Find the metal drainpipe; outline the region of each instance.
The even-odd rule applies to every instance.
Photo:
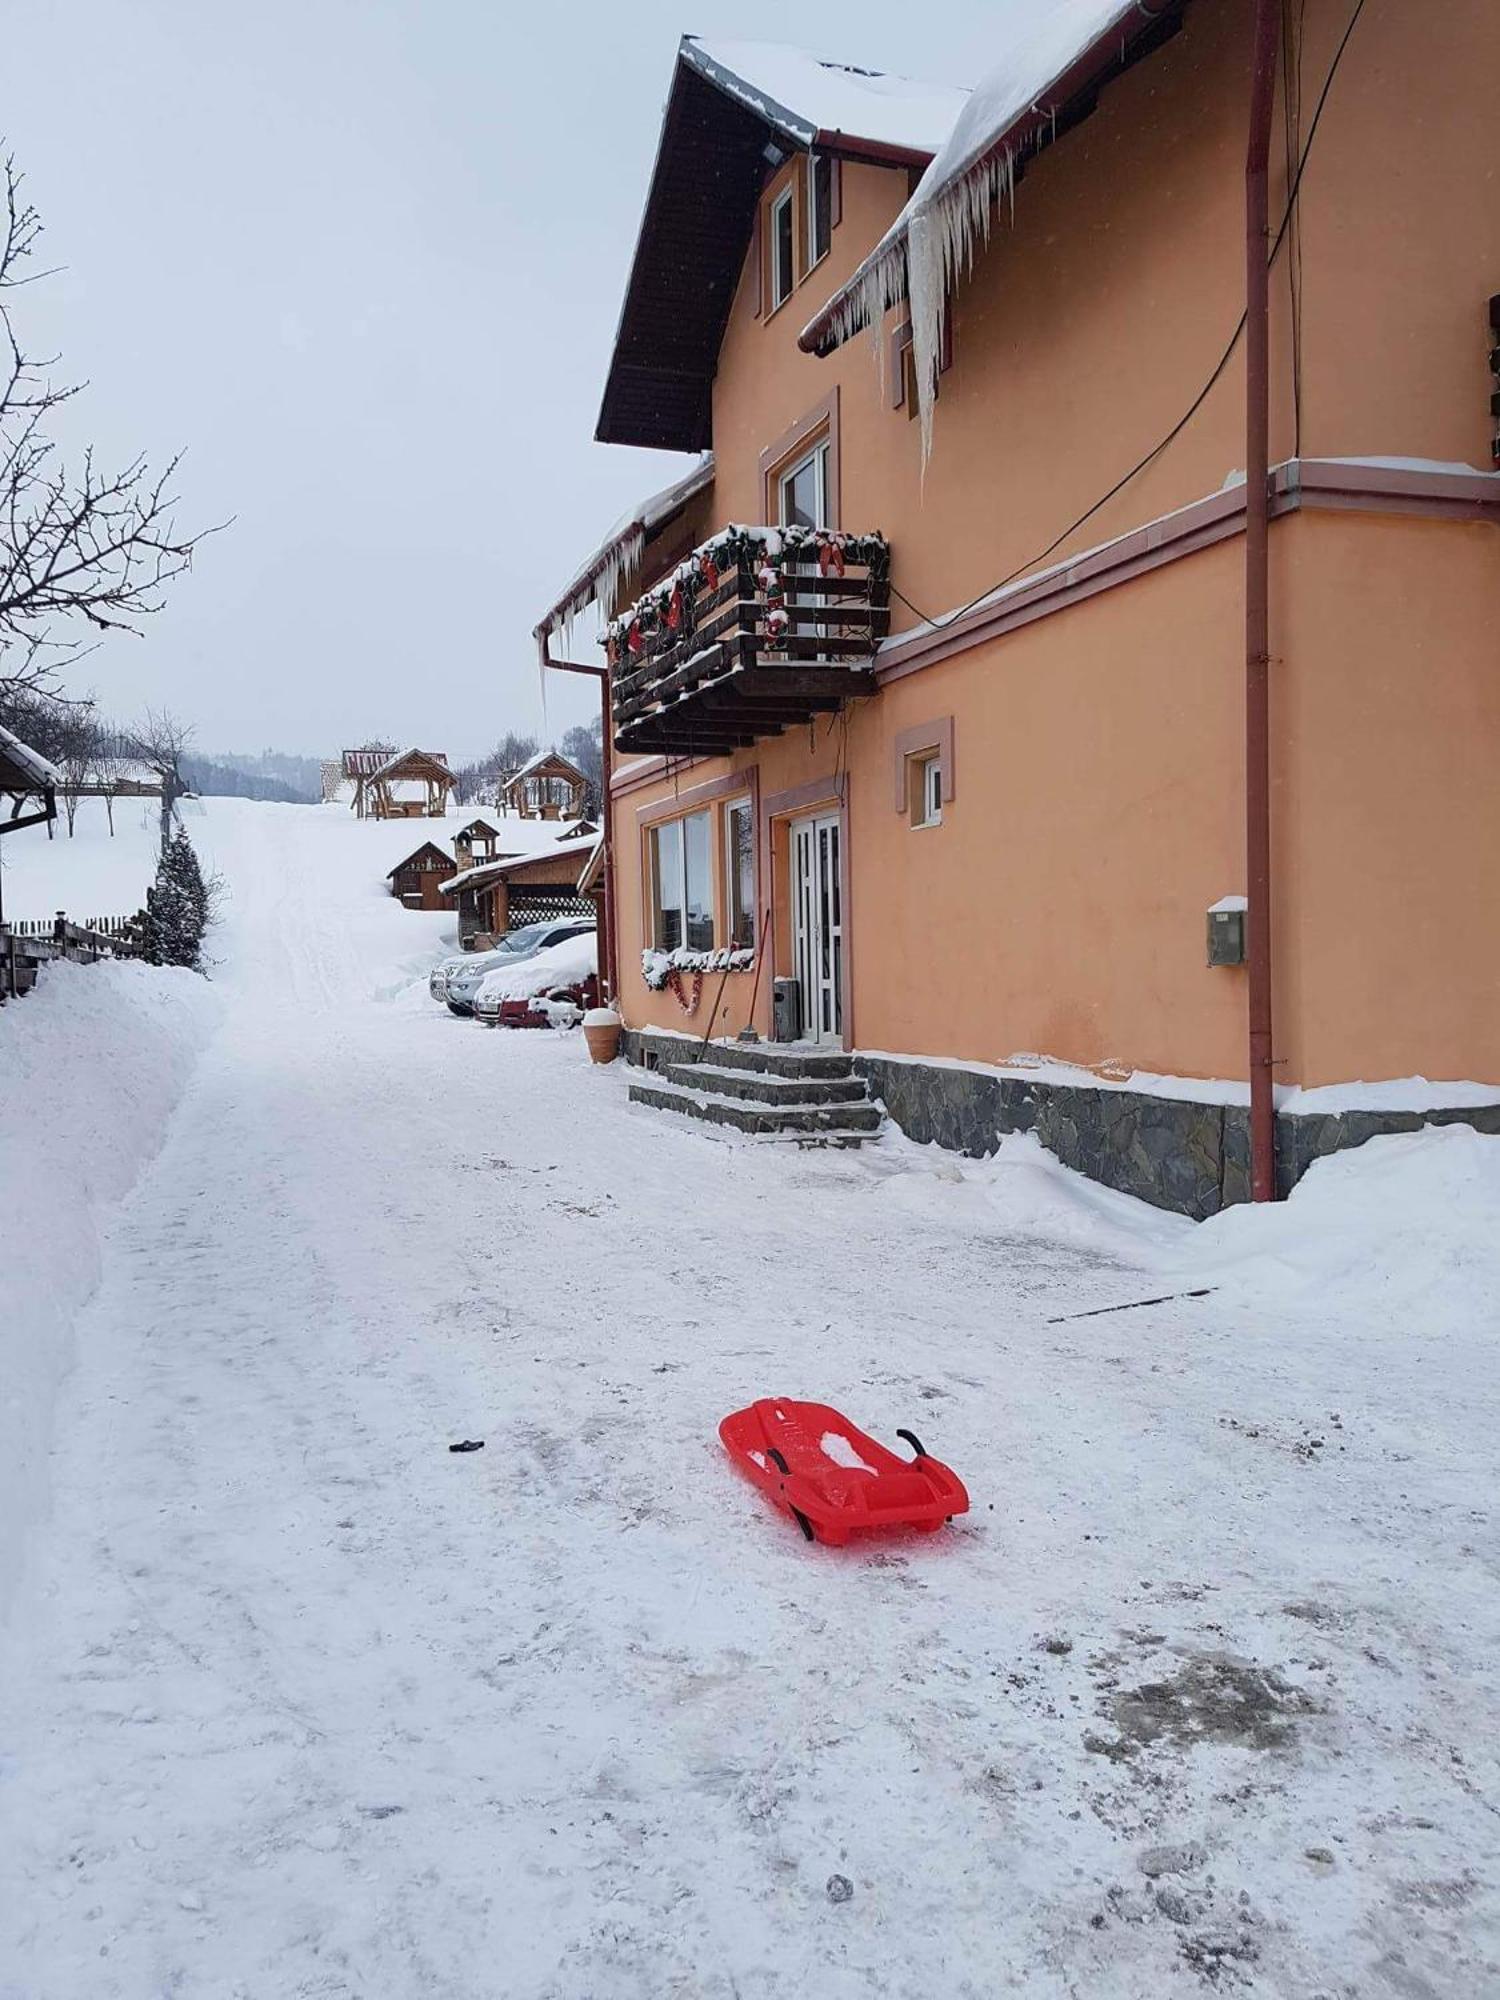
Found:
[[[1250,1095],[1251,1200],[1270,1201],[1276,1197],[1275,1128],[1273,1085],[1269,717],[1269,207],[1268,168],[1278,46],[1279,0],[1255,0],[1245,204],[1246,296],[1246,530],[1245,534],[1246,700],[1245,779],[1247,878],[1248,1051]]]
[[[543,631],[537,635],[542,669],[564,671],[593,677],[599,681],[601,696],[601,828],[604,849],[603,858],[604,895],[603,902],[604,929],[603,948],[599,954],[602,981],[607,982],[605,998],[617,1007],[619,995],[614,874],[611,788],[612,770],[612,726],[610,668],[555,659],[550,656],[548,635]]]

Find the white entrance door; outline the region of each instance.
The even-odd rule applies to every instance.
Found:
[[[794,962],[801,998],[803,1038],[816,1043],[842,1044],[842,1014],[841,1003],[843,956],[841,880],[841,821],[836,813],[794,821],[790,827]]]

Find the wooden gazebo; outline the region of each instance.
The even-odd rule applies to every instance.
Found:
[[[511,777],[500,791],[499,802],[503,811],[515,811],[520,817],[532,819],[575,819],[580,817],[589,785],[587,775],[570,761],[554,751],[543,751],[534,756]]]
[[[429,817],[438,819],[445,815],[448,797],[457,783],[444,755],[413,748],[391,755],[366,774],[357,777],[354,807],[358,816],[382,819]]]

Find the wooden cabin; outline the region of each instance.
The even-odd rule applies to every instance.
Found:
[[[429,817],[442,818],[446,813],[448,797],[457,783],[444,755],[414,748],[392,754],[366,774],[356,776],[355,809],[358,816],[385,819]]]
[[[406,907],[432,911],[442,911],[450,907],[450,900],[441,886],[453,875],[453,859],[432,841],[425,841],[388,873],[387,879],[391,886],[391,894],[401,900]]]
[[[589,785],[588,776],[569,760],[554,751],[543,751],[531,758],[500,788],[499,801],[502,811],[515,811],[521,818],[551,820],[576,819],[581,816]]]
[[[579,876],[596,843],[590,837],[560,841],[554,850],[528,856],[510,856],[459,873],[446,886],[457,898],[458,935],[461,948],[472,948],[471,940],[482,933],[497,937],[532,923],[576,917],[593,917],[596,907],[592,897],[579,891]]]

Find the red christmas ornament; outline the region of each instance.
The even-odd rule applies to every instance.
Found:
[[[819,564],[821,573],[825,578],[831,573],[843,578],[845,571],[845,559],[841,543],[826,541],[819,546]]]
[[[681,585],[677,583],[672,590],[666,615],[667,628],[675,633],[682,627],[684,606]]]
[[[638,654],[642,651],[643,642],[640,622],[638,618],[632,620],[626,635],[627,645],[631,653]]]
[[[700,559],[699,572],[704,588],[709,591],[717,590],[720,579],[719,570],[711,554],[705,553]]]

